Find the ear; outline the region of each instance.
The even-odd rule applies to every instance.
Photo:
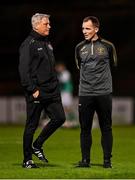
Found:
[[[99,30],[99,28],[96,27],[95,30],[96,34]]]
[[[36,30],[38,30],[38,25],[37,25],[33,28]]]
[[[37,30],[37,27],[34,27],[33,30]]]
[[[34,27],[35,30],[38,30],[39,28],[39,23],[36,23]]]
[[[35,27],[34,25],[33,30],[37,31],[38,30],[36,25]]]

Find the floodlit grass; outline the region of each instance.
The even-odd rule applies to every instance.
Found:
[[[23,158],[22,151],[22,143],[23,127],[17,126],[1,126],[0,129],[0,178],[19,179],[86,179],[94,178],[121,179],[135,178],[135,126],[117,127],[113,127],[114,141],[113,152],[113,156],[112,160],[113,168],[111,169],[104,169],[102,166],[102,151],[100,143],[100,133],[99,129],[93,129],[93,144],[92,148],[91,157],[92,164],[91,168],[76,168],[74,164],[81,159],[80,150],[80,146],[79,137],[80,129],[67,129],[61,128],[55,132],[53,136],[51,136],[44,146],[44,148],[46,155],[49,160],[49,164],[45,165],[41,162],[35,157],[33,158],[40,168],[36,169],[25,169],[21,167],[22,162]],[[36,134],[37,136],[41,129],[39,128]]]

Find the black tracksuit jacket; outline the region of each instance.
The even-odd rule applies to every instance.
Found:
[[[41,91],[39,97],[42,98],[47,98],[56,97],[60,95],[59,86],[57,76],[55,69],[55,59],[53,53],[53,49],[50,43],[47,38],[47,37],[42,36],[36,32],[32,30],[30,34],[24,41],[21,45],[19,51],[20,55],[19,62],[19,70],[21,82],[22,85],[26,94],[27,95],[31,95],[37,90]]]
[[[112,72],[114,68],[117,64],[117,57],[116,50],[114,46],[111,42],[101,38],[99,38],[95,41],[87,41],[85,40],[80,43],[76,46],[75,53],[75,57],[77,66],[80,70],[80,75],[79,92],[79,96],[91,96],[103,95],[112,93]]]

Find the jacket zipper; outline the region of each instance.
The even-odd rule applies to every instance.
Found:
[[[94,55],[94,45],[92,40],[91,49],[91,55]]]

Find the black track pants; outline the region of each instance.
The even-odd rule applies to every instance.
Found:
[[[80,137],[81,151],[82,155],[82,159],[85,159],[90,160],[90,153],[92,142],[92,134],[91,134],[93,118],[95,112],[96,112],[98,117],[101,133],[101,142],[103,150],[103,155],[104,159],[108,159],[111,157],[113,140],[112,131],[112,96],[110,93],[109,95],[97,96],[80,96],[79,99],[79,108],[78,106],[79,112],[79,118],[81,129]]]
[[[62,100],[58,97],[59,98],[55,98],[48,100],[43,101],[39,103],[38,102],[30,101],[32,102],[27,102],[27,119],[24,132],[23,139],[23,145],[24,161],[26,161],[32,159],[32,144],[37,148],[41,148],[45,140],[47,140],[49,136],[51,136],[56,130],[59,127],[64,123],[65,119],[65,115],[61,101]],[[37,128],[39,123],[41,112],[44,109],[50,120],[46,126],[43,129],[37,138],[33,144],[33,138],[35,131]]]

